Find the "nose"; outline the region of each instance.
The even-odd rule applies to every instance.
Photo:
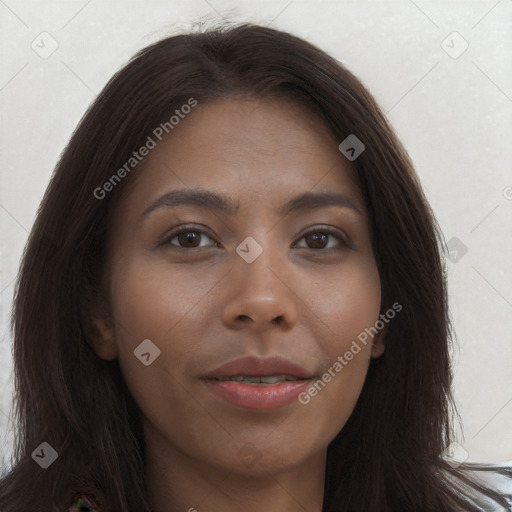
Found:
[[[228,278],[230,285],[229,295],[221,314],[223,323],[231,329],[250,329],[256,332],[262,332],[276,327],[286,331],[291,330],[297,322],[298,316],[298,299],[293,290],[288,272],[288,279],[284,269],[284,265],[278,265],[275,258],[271,261],[267,256],[269,251],[264,251],[253,263],[248,263],[241,258],[236,263]]]

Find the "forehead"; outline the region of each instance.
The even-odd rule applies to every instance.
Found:
[[[274,99],[253,99],[231,98],[200,104],[189,114],[183,117],[155,147],[135,171],[137,175],[120,204],[118,209],[141,212],[150,202],[172,189],[197,188],[213,190],[232,197],[242,212],[249,213],[252,208],[260,208],[264,203],[274,210],[289,198],[307,192],[338,192],[348,196],[364,211],[364,204],[355,177],[355,169],[338,151],[338,142],[322,120],[305,107],[286,100]]]

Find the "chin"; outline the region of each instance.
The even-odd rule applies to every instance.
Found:
[[[227,460],[222,464],[226,470],[242,475],[250,475],[256,477],[263,477],[267,478],[271,475],[276,475],[293,470],[308,462],[315,454],[320,454],[312,449],[308,450],[299,442],[287,445],[282,443],[278,444],[267,443],[267,446],[259,446],[255,443],[249,441],[245,443],[237,443],[240,447],[235,449],[235,453]]]

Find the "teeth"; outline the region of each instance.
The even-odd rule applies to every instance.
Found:
[[[267,384],[274,384],[279,382],[283,382],[287,379],[285,375],[280,375],[278,376],[262,376],[261,378],[261,382]]]
[[[253,383],[271,384],[275,384],[280,382],[291,381],[296,381],[300,379],[287,375],[258,376],[247,376],[237,375],[230,377],[221,377],[217,380],[224,381],[231,381]]]
[[[261,383],[260,378],[261,377],[255,376],[235,376],[230,379],[239,382],[259,383]]]

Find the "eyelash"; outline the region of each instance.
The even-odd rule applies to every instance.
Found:
[[[171,240],[180,234],[192,232],[207,236],[217,243],[214,236],[208,231],[191,226],[181,226],[170,233],[165,235],[158,243],[157,246],[171,246],[177,249],[186,251],[202,249],[201,247],[181,247],[175,244],[171,244]],[[314,251],[327,251],[349,249],[354,249],[352,244],[342,235],[335,229],[327,227],[316,227],[302,234],[298,241],[313,233],[319,233],[332,236],[341,242],[342,247],[325,249],[327,248],[321,248],[317,249],[306,247],[301,247],[299,248],[310,249]],[[294,242],[295,247],[296,242]]]

